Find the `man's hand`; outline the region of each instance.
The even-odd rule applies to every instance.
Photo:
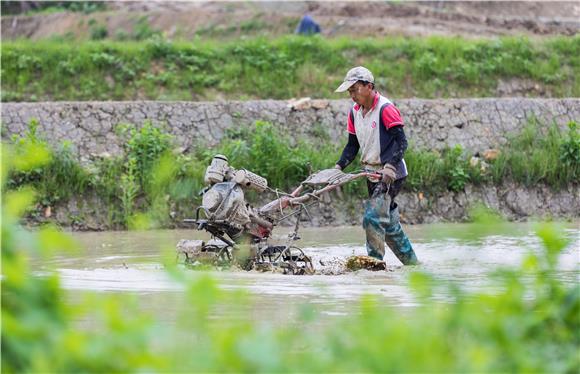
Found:
[[[334,168],[340,170],[342,170],[341,166],[337,164],[336,164]]]
[[[382,174],[382,182],[386,184],[390,184],[395,181],[396,177],[396,169],[393,165],[389,164],[385,164],[382,170],[377,171]]]

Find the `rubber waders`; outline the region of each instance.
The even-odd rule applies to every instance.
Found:
[[[400,261],[405,265],[412,265],[417,263],[417,259],[409,239],[404,232],[400,223],[400,219],[398,207],[395,203],[394,209],[390,209],[391,201],[388,194],[388,187],[381,183],[374,191],[372,197],[365,202],[365,207],[363,219],[363,225],[366,235],[366,246],[368,255],[375,258],[382,260],[385,254],[385,242]]]

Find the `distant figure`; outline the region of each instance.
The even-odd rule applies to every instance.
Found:
[[[309,14],[305,14],[300,21],[295,31],[296,34],[303,35],[309,35],[316,34],[321,32],[321,28],[320,27],[313,19]]]

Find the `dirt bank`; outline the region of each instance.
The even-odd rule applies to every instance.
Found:
[[[151,1],[147,2],[109,2],[107,10],[88,14],[65,12],[50,14],[2,16],[2,39],[29,38],[35,40],[59,36],[82,38],[91,38],[90,28],[102,24],[110,38],[122,34],[129,35],[137,28],[146,25],[152,30],[158,31],[170,38],[190,39],[198,35],[204,37],[235,38],[249,34],[271,36],[285,35],[292,32],[303,13],[309,12],[321,26],[325,36],[428,36],[433,35],[475,37],[491,37],[503,35],[576,35],[580,30],[580,4],[574,1],[516,2],[483,1],[469,2],[446,2],[442,1],[422,2],[168,2]]]

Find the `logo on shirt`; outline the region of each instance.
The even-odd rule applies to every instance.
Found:
[[[376,121],[373,121],[371,125],[371,128],[374,128],[372,129],[376,128]]]

